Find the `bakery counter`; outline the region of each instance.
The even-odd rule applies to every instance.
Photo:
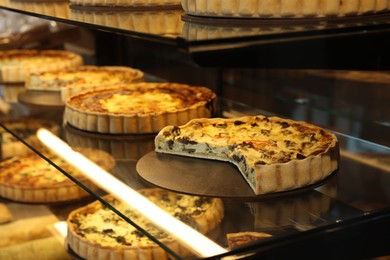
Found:
[[[0,5],[2,9],[8,10],[55,21],[137,38],[162,44],[166,44],[186,53],[189,59],[202,66],[215,67],[310,68],[359,69],[385,69],[390,67],[384,56],[389,56],[386,48],[389,44],[387,40],[390,26],[389,13],[383,13],[363,15],[358,17],[328,18],[315,19],[311,18],[291,19],[287,18],[279,19],[212,18],[186,14],[179,6],[170,6],[162,8],[109,8],[89,6],[78,6],[67,1],[41,1],[1,0]]]
[[[91,149],[101,151],[112,156],[116,164],[110,171],[112,177],[134,190],[152,190],[158,188],[177,194],[207,199],[218,199],[223,204],[223,215],[214,213],[214,222],[206,232],[207,237],[226,252],[218,252],[213,255],[246,255],[251,254],[277,256],[282,251],[298,256],[315,256],[321,248],[339,248],[341,243],[348,250],[340,251],[325,250],[324,256],[333,257],[342,255],[346,257],[376,257],[388,254],[388,238],[384,232],[383,226],[389,223],[390,194],[388,188],[390,184],[390,148],[335,131],[339,141],[341,158],[339,168],[327,178],[310,186],[289,191],[263,195],[251,195],[249,186],[239,187],[243,183],[237,170],[226,163],[219,163],[207,160],[191,158],[180,166],[180,175],[176,164],[168,161],[147,161],[154,158],[154,134],[132,135],[100,134],[84,131],[63,123],[63,108],[57,105],[52,109],[46,109],[54,104],[19,102],[25,90],[20,86],[2,86],[2,93],[8,94],[2,97],[11,105],[8,111],[8,116],[21,118],[32,117],[54,120],[60,125],[59,137],[68,144],[79,149]],[[104,189],[92,189],[80,182],[79,186],[88,188],[89,195],[69,202],[53,203],[28,203],[2,198],[2,205],[6,206],[14,217],[1,227],[11,231],[17,226],[37,220],[40,224],[34,225],[29,236],[21,235],[24,240],[4,244],[1,253],[5,256],[18,252],[31,256],[32,252],[39,258],[50,252],[45,249],[48,244],[56,256],[73,257],[79,258],[78,254],[68,247],[68,243],[72,243],[52,231],[52,223],[65,220],[73,210],[78,209],[98,199],[108,208],[114,210],[116,215],[123,217],[128,223],[115,218],[118,224],[132,231],[139,223],[136,217],[126,218],[128,211],[108,198]],[[241,104],[221,97],[218,109],[225,118],[261,114],[271,116],[276,114],[255,107]],[[177,245],[162,239],[155,242],[162,248],[178,259],[188,258],[188,251]],[[312,243],[319,240],[317,244],[298,252],[300,240]],[[138,227],[143,237],[159,238],[160,233],[146,232]],[[243,234],[250,235],[250,244],[240,239],[231,238]],[[202,176],[197,180],[190,180],[188,174]],[[233,186],[243,189],[239,194],[233,192]],[[375,229],[376,235],[367,237],[371,228]],[[112,227],[106,226],[103,233],[111,232]],[[360,247],[352,247],[353,243],[365,243]],[[217,188],[232,182],[223,190]],[[18,238],[3,237],[6,241]],[[340,239],[347,239],[349,243],[340,242]],[[38,146],[34,145],[38,152],[43,151]],[[296,244],[296,250],[288,246]],[[204,169],[196,172],[197,166]],[[233,242],[242,242],[238,247]],[[58,170],[69,170],[63,166]],[[220,193],[209,194],[209,190]],[[2,123],[6,122],[3,115]],[[123,240],[117,237],[117,242]]]

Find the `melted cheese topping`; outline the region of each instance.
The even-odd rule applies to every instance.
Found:
[[[164,93],[151,92],[142,94],[138,93],[132,93],[131,95],[127,95],[115,94],[111,98],[104,100],[98,100],[104,109],[112,113],[151,113],[162,110],[167,111],[183,107],[183,103],[180,99],[176,99],[171,95]]]
[[[0,52],[0,65],[5,66],[29,66],[41,64],[46,64],[54,62],[62,61],[65,59],[73,59],[76,55],[62,51],[46,51],[24,50],[19,50],[15,51],[11,50],[12,51],[6,51]]]
[[[104,67],[86,66],[82,66],[76,69],[72,69],[65,71],[58,71],[46,72],[37,74],[30,75],[39,79],[39,84],[45,87],[55,88],[62,87],[76,87],[82,85],[93,85],[102,84],[106,85],[111,84],[130,83],[139,80],[143,79],[143,73],[137,70],[125,67]]]
[[[257,117],[252,121],[229,120],[210,123],[205,120],[203,121],[195,120],[184,126],[180,127],[174,127],[167,130],[163,129],[160,138],[163,138],[169,147],[158,147],[158,149],[183,151],[184,153],[210,155],[211,158],[216,157],[227,157],[237,161],[243,160],[240,156],[245,155],[246,160],[249,165],[260,164],[270,164],[286,162],[296,159],[303,159],[309,156],[318,154],[325,151],[334,140],[331,134],[317,127],[295,123],[291,123],[282,119],[274,120],[269,120],[268,118]]]
[[[180,109],[185,109],[197,104],[204,104],[214,99],[215,95],[211,90],[201,87],[194,87],[185,85],[170,83],[140,83],[136,84],[131,84],[113,89],[103,89],[80,94],[73,96],[67,101],[67,105],[71,107],[76,108],[83,111],[116,114],[124,114],[128,115],[145,114],[168,112],[175,112]]]
[[[105,207],[99,202],[95,202],[87,206],[78,210],[77,213],[73,214],[68,221],[74,225],[74,230],[78,235],[87,239],[88,241],[96,243],[102,246],[106,246],[115,247],[121,245],[133,246],[152,245],[153,243],[146,236],[109,209]],[[212,200],[211,198],[203,198],[196,196],[182,195],[162,190],[157,193],[157,189],[152,189],[150,193],[145,190],[140,192],[158,206],[170,214],[195,228],[197,228],[196,217],[210,209]],[[124,214],[135,223],[140,226],[157,239],[171,240],[174,239],[164,232],[155,227],[146,219],[128,206],[128,205],[117,200],[112,197],[105,198],[111,205]]]

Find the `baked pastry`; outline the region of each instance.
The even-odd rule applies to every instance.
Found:
[[[168,253],[138,230],[107,208],[103,206],[101,202],[97,201],[71,212],[67,220],[68,226],[68,233],[67,240],[71,249],[79,256],[85,259],[132,259],[130,260],[142,259],[161,260],[168,259]],[[156,188],[138,190],[141,194],[170,214],[204,234],[206,234],[218,226],[224,215],[223,201],[217,198],[192,196],[180,194]],[[187,255],[191,253],[170,235],[156,227],[151,223],[145,217],[134,210],[127,204],[122,202],[109,195],[104,198],[112,206],[124,214],[136,224],[147,231],[150,234],[180,255]]]
[[[134,10],[117,10],[113,11],[111,7],[106,10],[91,10],[87,8],[71,8],[70,19],[86,23],[91,23],[104,26],[150,34],[161,35],[165,37],[178,37],[182,35],[182,29],[183,25],[181,18],[182,10],[178,8],[171,10],[160,9],[142,10],[138,11]]]
[[[62,173],[35,153],[29,153],[21,156],[15,156],[0,162],[0,196],[11,200],[23,202],[41,203],[64,202],[79,199],[87,196],[88,193]],[[97,190],[97,186],[81,174],[81,172],[61,158],[48,151],[43,153],[48,159],[67,173],[71,175],[90,189]],[[115,163],[114,159],[108,154],[102,151],[90,149],[75,149],[104,169],[108,171],[114,167]]]
[[[167,126],[159,132],[155,139],[155,152],[226,161],[236,165],[256,195],[290,190],[313,184],[325,178],[338,168],[339,154],[338,139],[331,132],[309,123],[274,117],[267,117],[258,115],[227,119],[223,118],[195,119],[182,126]]]
[[[58,70],[83,65],[83,58],[78,54],[72,52],[61,50],[8,50],[6,51],[0,51],[0,81],[8,83],[15,82],[24,82],[27,75],[32,72],[40,73],[41,72]]]
[[[36,73],[31,73],[27,78],[25,84],[25,88],[33,90],[60,91],[61,93],[62,100],[66,100],[71,95],[85,91],[121,84],[141,82],[144,80],[144,73],[137,69],[121,66],[77,66],[79,67],[70,68],[65,70]]]
[[[216,95],[209,88],[172,83],[139,83],[135,84],[129,84],[112,88],[108,88],[76,94],[68,99],[65,104],[64,120],[71,125],[79,129],[93,132],[119,134],[134,134],[155,133],[162,129],[164,126],[172,124],[183,124],[194,118],[204,117],[208,117],[212,116],[215,110]]]
[[[131,0],[127,1],[123,0],[70,0],[71,5],[92,6],[108,6],[112,8],[113,7],[130,7],[137,8],[152,7],[156,8],[171,7],[180,7],[180,0]]]
[[[325,0],[215,0],[211,1],[205,0],[181,0],[182,6],[187,14],[199,16],[218,17],[225,17],[232,18],[236,17],[247,18],[307,18],[336,17],[355,16],[382,12],[390,10],[390,3],[388,0]]]
[[[57,123],[52,121],[29,117],[30,118],[13,119],[5,120],[1,122],[2,125],[22,139],[30,145],[34,147],[41,145],[41,143],[36,136],[36,131],[40,128],[45,128],[51,132],[56,135],[60,135],[60,128]],[[30,152],[30,149],[2,127],[0,127],[0,146],[1,144],[0,157],[3,159],[18,155],[24,154]]]
[[[272,237],[272,235],[264,232],[246,231],[245,232],[229,233],[226,234],[227,241],[229,249],[230,248],[234,248],[242,246],[256,241],[263,240],[267,238]]]

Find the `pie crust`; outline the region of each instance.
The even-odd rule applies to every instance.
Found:
[[[236,17],[249,18],[310,18],[335,17],[356,16],[360,15],[384,12],[389,10],[390,4],[389,0],[299,0],[215,0],[211,1],[207,0],[181,0],[182,6],[187,14],[199,16],[218,17],[227,17],[232,18]]]
[[[75,183],[35,153],[29,153],[25,155],[15,156],[0,162],[0,196],[14,201],[34,203],[42,203],[65,202],[80,199],[89,195],[86,191],[81,188]],[[75,177],[80,182],[93,191],[98,190],[98,187],[85,177],[75,168],[47,150],[44,155],[63,170]],[[102,151],[90,149],[75,149],[104,169],[108,171],[114,167],[115,161],[110,155]]]
[[[84,91],[97,89],[115,85],[140,82],[144,81],[144,73],[137,69],[121,66],[79,66],[74,68],[70,68],[66,70],[36,73],[32,73],[26,78],[25,87],[32,90],[61,91],[61,98],[65,101],[70,96]]]
[[[105,6],[116,7],[114,6],[121,7],[132,7],[136,8],[149,7],[157,7],[159,8],[169,6],[175,6],[180,7],[180,0],[127,0],[129,1],[123,0],[70,0],[71,5],[93,6]]]
[[[117,134],[135,134],[156,133],[167,125],[174,124],[183,124],[194,118],[211,117],[215,111],[216,101],[216,95],[211,90],[207,88],[174,83],[139,83],[135,84],[129,84],[112,88],[108,88],[76,94],[68,99],[65,104],[65,109],[64,118],[65,122],[79,129],[93,132]]]
[[[0,51],[0,81],[8,83],[20,82],[24,82],[28,74],[33,72],[38,73],[46,71],[52,71],[59,70],[82,65],[83,61],[82,57],[78,54],[72,52],[61,50],[9,50],[5,51]]]
[[[272,237],[272,235],[264,232],[244,231],[245,232],[230,233],[226,234],[227,241],[228,245],[228,247],[232,249],[238,247],[255,242],[256,241],[267,239],[267,238]]]
[[[155,243],[150,240],[134,227],[107,208],[103,207],[99,201],[95,201],[87,206],[77,209],[70,213],[67,220],[68,226],[68,233],[67,240],[71,249],[79,256],[86,259],[128,259],[135,260],[139,259],[158,260],[169,259],[168,253]],[[203,234],[207,234],[218,226],[224,215],[224,207],[221,199],[215,198],[206,198],[180,194],[156,188],[142,189],[139,192],[167,212],[182,221],[196,229]],[[170,235],[163,232],[154,226],[144,217],[116,199],[109,195],[103,198],[111,205],[131,219],[134,223],[142,227],[155,238],[181,256],[189,256],[190,252],[182,245]]]
[[[227,119],[223,118],[195,119],[182,126],[167,126],[159,132],[155,139],[155,152],[225,161],[231,162],[236,165],[256,195],[291,190],[314,184],[326,178],[338,168],[339,154],[338,140],[334,134],[317,126],[304,122],[274,117],[267,117],[258,115]]]
[[[181,36],[183,25],[181,18],[182,10],[178,9],[174,10],[144,10],[140,11],[128,10],[117,10],[113,13],[112,9],[105,10],[105,9],[97,11],[83,8],[81,9],[72,8],[71,10],[70,17],[75,20],[88,23],[92,23],[98,25],[113,27],[126,30],[133,30],[144,33],[160,35],[167,37],[176,37]]]
[[[34,118],[30,118],[13,119],[5,120],[0,123],[30,145],[34,147],[37,147],[41,145],[41,143],[36,136],[36,131],[40,128],[45,128],[55,135],[60,135],[60,128],[57,123],[52,121]],[[0,136],[1,134],[0,142],[1,146],[0,157],[3,159],[18,155],[29,153],[30,149],[2,127],[0,127]]]

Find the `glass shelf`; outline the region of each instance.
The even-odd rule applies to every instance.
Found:
[[[379,60],[372,57],[388,55],[387,51],[388,41],[384,40],[390,29],[390,14],[367,15],[358,18],[306,19],[297,20],[291,19],[281,20],[263,19],[231,19],[227,20],[221,19],[192,17],[184,14],[180,7],[170,9],[129,10],[110,8],[92,8],[75,6],[66,1],[46,1],[0,0],[1,8],[56,21],[121,34],[172,45],[179,49],[188,53],[195,62],[202,66],[269,67],[318,67],[343,67],[380,68],[386,68],[390,67],[386,59]],[[277,55],[277,50],[286,58],[276,63],[271,62],[272,56]],[[325,53],[329,56],[325,62],[323,56],[318,53]],[[365,53],[370,49],[370,57]],[[345,44],[340,46],[340,40]]]
[[[254,245],[233,250],[229,254],[238,254],[242,252],[268,252],[267,247],[278,245],[282,247],[284,243],[298,241],[308,236],[314,239],[319,236],[329,235],[338,230],[342,230],[359,223],[371,220],[375,222],[376,218],[388,216],[390,208],[390,194],[388,188],[390,184],[390,148],[354,137],[336,132],[340,145],[341,156],[340,167],[335,174],[319,187],[284,196],[283,194],[265,199],[241,199],[223,198],[225,215],[218,228],[208,235],[214,241],[222,247],[227,247],[226,234],[247,231],[264,232],[272,235],[272,239],[258,242]],[[93,148],[105,151],[112,155],[116,161],[114,176],[135,190],[155,186],[144,181],[140,177],[136,167],[139,160],[154,149],[154,135],[132,136],[118,136],[97,134],[78,130],[68,125],[64,125],[62,138],[73,147]],[[261,114],[270,116],[278,115],[273,112],[259,109],[227,99],[221,97],[219,110],[224,117]],[[19,104],[15,102],[23,91],[22,87],[20,93],[11,91],[18,87],[12,86],[2,86],[2,93],[15,94],[17,98],[3,97],[13,101],[12,115],[23,118],[27,114],[28,106]],[[54,118],[61,123],[62,110],[57,107],[52,111],[34,106],[32,111],[41,118]],[[358,256],[361,252],[357,250],[350,252],[345,251],[348,256]],[[93,193],[95,198],[101,198],[101,193]],[[370,254],[382,253],[381,249]]]
[[[181,9],[167,10],[88,10],[69,6],[68,1],[36,1],[0,0],[0,8],[59,22],[142,39],[172,46],[187,53],[199,65],[215,67],[235,66],[240,67],[302,67],[351,68],[368,69],[389,68],[388,37],[390,26],[390,14],[383,14],[356,19],[319,21],[309,26],[303,20],[293,25],[290,20],[283,23],[272,21],[256,21],[256,23],[240,20],[238,25],[219,21],[201,21],[193,17],[185,17]],[[298,194],[257,201],[224,200],[225,216],[218,229],[209,236],[216,242],[226,248],[226,234],[243,231],[267,232],[273,235],[272,239],[235,250],[229,253],[271,252],[274,247],[283,248],[304,238],[323,237],[343,229],[347,235],[350,226],[356,227],[365,222],[375,223],[378,218],[388,221],[390,213],[390,173],[390,147],[358,138],[352,134],[344,134],[334,129],[339,139],[341,150],[340,168],[333,177],[319,187]],[[225,81],[219,112],[226,117],[252,114],[279,115],[299,119],[302,114],[316,112],[332,114],[328,105],[323,107],[321,102],[331,103],[336,101],[332,98],[324,98],[316,92],[312,93],[304,88],[274,88],[258,100],[251,95],[253,91],[237,87],[231,82]],[[136,167],[138,160],[153,149],[153,135],[140,138],[130,138],[86,133],[65,125],[62,138],[73,146],[98,148],[110,153],[116,159],[115,176],[134,190],[152,186],[140,180]],[[23,87],[13,86],[1,86],[1,96],[12,105],[10,117],[23,117],[29,115],[54,119],[62,124],[62,106],[48,109],[19,102]],[[380,235],[365,245],[372,248],[378,239],[385,239],[383,226],[375,226]],[[348,250],[346,256],[361,256],[359,248]],[[348,62],[339,50],[352,49]],[[235,94],[237,90],[229,92],[232,88],[238,88],[241,94],[249,93],[249,99]],[[348,99],[346,107],[343,103],[337,107],[348,109],[352,104],[362,107]],[[371,257],[384,253],[380,247],[378,251],[368,250]],[[334,114],[334,118],[343,120],[342,109]],[[359,116],[358,120],[363,121],[366,116],[354,111],[350,114]],[[258,106],[260,100],[267,100],[270,106]],[[353,230],[358,238],[364,232],[358,228]],[[388,127],[379,129],[385,137]],[[318,249],[322,244],[313,245],[312,250]],[[284,105],[289,111],[282,111],[280,104]],[[336,244],[330,240],[326,246]],[[378,109],[386,108],[386,103]],[[96,197],[100,198],[101,194],[95,193]],[[336,48],[343,41],[340,49]],[[319,76],[313,72],[312,77]]]

